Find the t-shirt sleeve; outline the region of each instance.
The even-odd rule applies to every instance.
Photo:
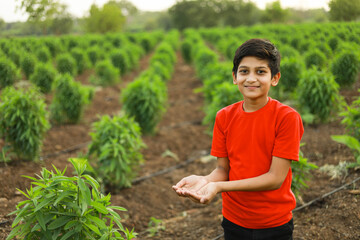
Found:
[[[228,155],[226,147],[226,138],[223,127],[225,119],[225,112],[221,110],[217,113],[213,131],[212,145],[210,154],[216,157],[227,157]]]
[[[300,141],[304,132],[303,125],[300,115],[296,112],[292,112],[287,114],[286,114],[280,122],[279,126],[277,126],[276,134],[275,139],[273,151],[272,155],[278,157],[298,161],[299,159]]]

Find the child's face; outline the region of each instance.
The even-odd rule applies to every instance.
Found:
[[[242,94],[244,96],[244,100],[249,100],[253,101],[262,100],[267,101],[268,93],[271,86],[276,86],[280,77],[280,73],[278,73],[271,78],[271,70],[268,65],[268,60],[261,59],[251,56],[245,56],[241,61],[238,67],[236,75],[233,72],[233,83],[238,86],[239,90]]]

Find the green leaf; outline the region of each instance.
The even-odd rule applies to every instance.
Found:
[[[108,206],[108,208],[117,210],[122,211],[126,211],[128,210],[122,207],[116,206]]]
[[[355,138],[351,136],[345,135],[332,135],[331,138],[335,141],[339,143],[340,143],[344,144],[350,148],[350,149],[355,150],[360,153],[360,142]]]
[[[63,235],[61,239],[59,240],[65,240],[69,238],[73,235],[77,233],[77,231],[76,230],[72,230]]]
[[[58,228],[64,225],[71,219],[72,219],[72,217],[66,216],[63,216],[59,217],[49,224],[48,227],[49,230],[53,230]]]
[[[41,212],[37,212],[36,214],[36,218],[38,221],[38,222],[43,230],[46,231],[46,229],[43,213]]]
[[[67,222],[65,226],[64,227],[65,230],[67,230],[79,224],[82,224],[77,220],[73,220],[68,222]]]
[[[95,225],[91,224],[84,223],[84,225],[93,231],[100,236],[101,236],[101,234],[99,230]]]
[[[89,215],[86,215],[86,218],[93,222],[101,228],[99,229],[105,229],[107,228],[105,223],[104,222],[104,221],[97,217]]]
[[[53,199],[51,198],[47,198],[49,199],[45,199],[39,204],[38,204],[34,210],[34,212],[37,212],[38,211],[49,204],[52,200],[53,202]]]
[[[109,212],[105,206],[97,202],[92,201],[91,203],[91,207],[92,206],[99,212],[104,214],[108,214]]]

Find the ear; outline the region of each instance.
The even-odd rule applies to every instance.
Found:
[[[271,85],[274,86],[276,86],[278,83],[281,76],[281,74],[279,71],[278,73],[274,75],[271,81]]]
[[[236,76],[234,72],[232,72],[233,80],[233,84],[237,85],[235,84],[237,84]]]

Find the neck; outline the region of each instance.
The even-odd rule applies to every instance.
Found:
[[[266,105],[269,100],[269,98],[267,97],[264,99],[260,99],[254,100],[244,99],[243,108],[244,111],[247,112],[254,112],[260,109]]]

